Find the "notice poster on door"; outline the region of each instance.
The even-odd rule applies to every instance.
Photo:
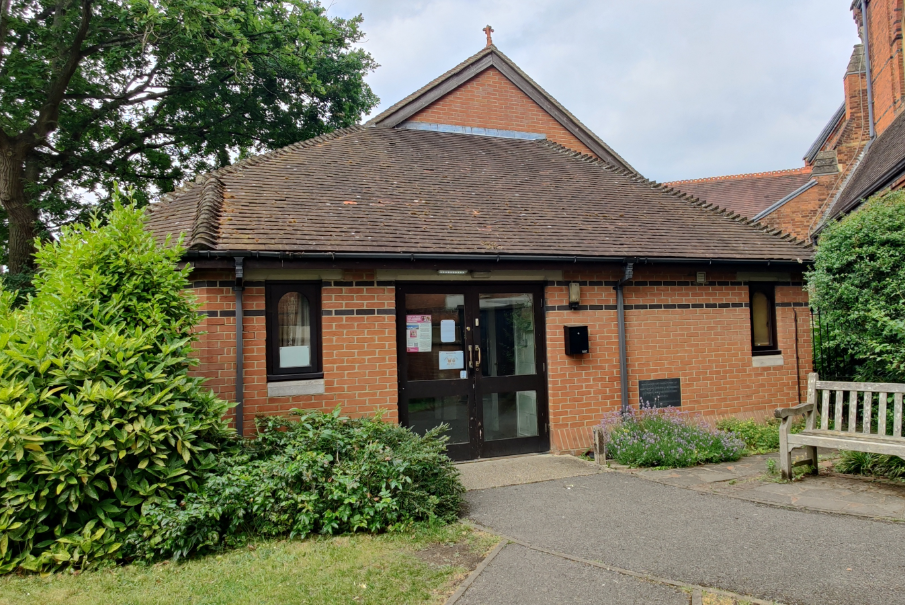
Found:
[[[455,320],[441,320],[440,325],[441,343],[450,343],[455,342],[456,339]]]
[[[432,334],[431,315],[406,315],[406,351],[415,353],[431,351]]]
[[[441,351],[439,354],[439,370],[452,370],[464,368],[464,351]]]

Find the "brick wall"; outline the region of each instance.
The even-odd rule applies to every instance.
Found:
[[[905,84],[902,36],[902,0],[874,0],[868,4],[868,22],[872,87],[873,91],[875,127],[878,134],[882,133],[902,110],[905,96]],[[860,11],[855,9],[856,20],[860,20]]]
[[[630,403],[638,402],[638,380],[680,377],[683,410],[716,416],[735,414],[762,416],[779,407],[796,404],[805,394],[808,373],[811,367],[810,320],[802,285],[777,285],[777,336],[784,359],[783,366],[752,368],[747,284],[737,283],[735,274],[708,273],[708,285],[691,285],[694,273],[659,273],[639,271],[632,283],[625,287],[626,327]],[[554,450],[576,450],[591,447],[591,431],[604,413],[617,410],[621,406],[615,284],[616,274],[566,274],[566,281],[547,288],[548,305],[547,322],[551,439]],[[563,353],[563,325],[589,325],[591,353],[570,358]],[[582,311],[562,310],[568,300],[567,281],[580,280],[582,287]],[[795,357],[795,315],[798,319],[798,366]]]
[[[832,183],[835,179],[829,178],[818,178],[818,184],[799,195],[765,217],[760,222],[782,230],[803,241],[808,241],[811,229],[818,219],[820,211],[827,199],[827,189],[824,183],[828,181]]]
[[[736,281],[736,273],[708,273],[708,285],[693,285],[694,271],[655,272],[641,267],[625,290],[627,344],[629,359],[630,401],[638,401],[637,380],[681,377],[683,409],[711,415],[741,414],[762,415],[777,407],[798,402],[797,388],[803,396],[811,350],[806,294],[798,282],[777,286],[777,330],[784,366],[752,368],[747,284]],[[250,433],[255,415],[284,413],[293,408],[329,410],[340,404],[344,413],[359,417],[385,408],[387,421],[397,421],[395,294],[393,282],[376,282],[371,272],[344,272],[343,279],[325,283],[322,294],[324,394],[287,397],[267,397],[263,282],[246,282],[244,331],[245,429]],[[569,451],[590,447],[590,430],[605,412],[619,409],[620,393],[615,284],[617,273],[569,274],[546,288],[546,318],[551,439],[554,450]],[[221,397],[235,400],[235,310],[231,276],[225,272],[196,271],[193,290],[203,304],[205,314],[197,347],[200,364],[196,370]],[[589,325],[592,353],[570,358],[563,353],[563,325]],[[582,282],[581,310],[568,311],[568,281]],[[798,372],[795,363],[795,314],[798,318]]]
[[[345,413],[355,417],[372,413],[385,408],[387,421],[397,421],[397,406],[395,318],[395,289],[392,283],[377,283],[372,273],[346,272],[341,281],[325,282],[322,291],[322,344],[325,390],[323,394],[268,398],[266,366],[266,320],[263,282],[247,282],[243,297],[244,320],[243,324],[244,390],[244,425],[247,432],[251,430],[256,415],[284,413],[294,408],[330,410],[339,405]],[[225,399],[235,400],[235,295],[229,275],[197,271],[193,276],[194,291],[203,305],[204,319],[198,329],[203,332],[197,345],[200,364],[194,373],[208,379],[207,385]]]
[[[545,134],[548,139],[585,154],[595,154],[495,68],[491,67],[436,101],[410,118],[413,121],[539,133]]]

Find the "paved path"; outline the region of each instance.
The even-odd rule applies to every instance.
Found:
[[[535,550],[516,544],[508,544],[489,564],[454,605],[623,605],[635,603],[650,605],[688,605],[689,595],[675,588],[654,583]]]
[[[661,585],[658,593],[645,593],[649,585],[620,573],[626,584],[605,586],[613,576],[576,562],[577,558],[684,583],[713,587],[784,603],[816,605],[905,605],[905,525],[852,517],[782,509],[653,482],[623,473],[607,472],[592,475],[468,492],[469,517],[481,525],[540,549],[562,553],[573,560],[558,561],[507,546],[466,591],[458,603],[531,603],[558,602],[543,598],[563,589],[567,602],[669,603],[677,594],[674,588]],[[554,593],[543,593],[548,585]]]
[[[541,454],[482,460],[457,464],[462,482],[467,490],[473,490],[512,485],[524,484],[583,475],[595,474],[603,470],[600,466],[573,456]]]
[[[777,459],[777,454],[744,457],[741,461],[681,469],[661,470],[625,469],[620,470],[652,481],[685,488],[727,495],[752,501],[805,509],[891,519],[905,521],[905,484],[845,476],[828,472],[830,461],[821,462],[821,476],[806,476],[792,483],[775,481],[779,478],[766,473],[768,459]]]

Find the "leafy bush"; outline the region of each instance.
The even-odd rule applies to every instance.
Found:
[[[197,493],[188,494],[181,502],[170,501],[148,506],[141,530],[132,537],[136,552],[147,557],[166,556],[183,557],[238,544],[251,535],[303,537],[313,533],[331,534],[344,532],[392,530],[415,521],[452,522],[458,517],[464,491],[455,468],[445,453],[445,427],[436,428],[422,437],[405,428],[376,418],[350,419],[340,416],[339,407],[333,413],[297,412],[298,421],[280,417],[257,418],[258,440],[241,443],[236,451],[220,458]]]
[[[12,307],[17,308],[25,304],[29,296],[34,296],[35,290],[33,283],[34,272],[30,271],[24,271],[16,274],[6,273],[0,274],[0,288],[12,293]]]
[[[841,451],[839,459],[834,464],[834,470],[843,473],[878,476],[893,479],[900,479],[905,478],[905,461],[901,457],[863,452]]]
[[[821,309],[825,325],[830,327],[825,347],[839,351],[848,351],[857,361],[855,379],[867,381],[905,381],[905,308],[902,297],[905,290],[905,190],[877,195],[861,208],[839,222],[831,224],[822,232],[813,269],[807,276],[811,292],[811,304]]]
[[[732,417],[728,417],[719,420],[716,425],[718,429],[728,432],[742,440],[745,444],[747,455],[770,453],[779,449],[779,429],[780,421],[771,417],[762,422],[750,419],[744,420]],[[797,433],[804,429],[804,418],[793,424],[791,428],[791,433]]]
[[[655,408],[643,406],[638,412],[632,409],[625,415],[615,412],[606,416],[602,422],[605,439],[606,454],[621,464],[638,467],[684,467],[739,459],[745,450],[745,442],[729,433],[715,428],[703,421],[701,417],[682,412],[675,408]]]
[[[717,423],[717,428],[733,434],[745,443],[747,454],[761,454],[778,450],[779,446],[779,420],[769,419],[765,422],[757,422],[753,420],[743,420],[730,417],[721,419]]]
[[[196,489],[201,472],[213,466],[212,449],[226,430],[222,419],[229,406],[201,386],[201,379],[188,377],[193,329],[199,319],[194,304],[186,295],[188,269],[174,270],[182,249],[158,246],[145,229],[141,211],[119,200],[103,227],[96,217],[90,225],[65,228],[57,242],[38,245],[34,297],[21,309],[13,310],[13,293],[0,291],[0,537],[0,574],[19,568],[44,571],[64,566],[87,566],[100,559],[118,557],[125,538],[138,524],[143,506],[176,498]]]

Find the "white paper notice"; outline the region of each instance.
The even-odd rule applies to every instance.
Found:
[[[440,325],[440,334],[442,343],[446,343],[455,342],[456,339],[455,320],[441,320]]]
[[[467,372],[467,370],[464,370],[464,369],[460,371],[460,378],[464,379],[468,377]]]
[[[431,315],[406,315],[406,348],[407,352],[430,352],[432,342],[431,329]]]
[[[441,351],[439,354],[439,370],[452,370],[464,368],[464,351]]]

